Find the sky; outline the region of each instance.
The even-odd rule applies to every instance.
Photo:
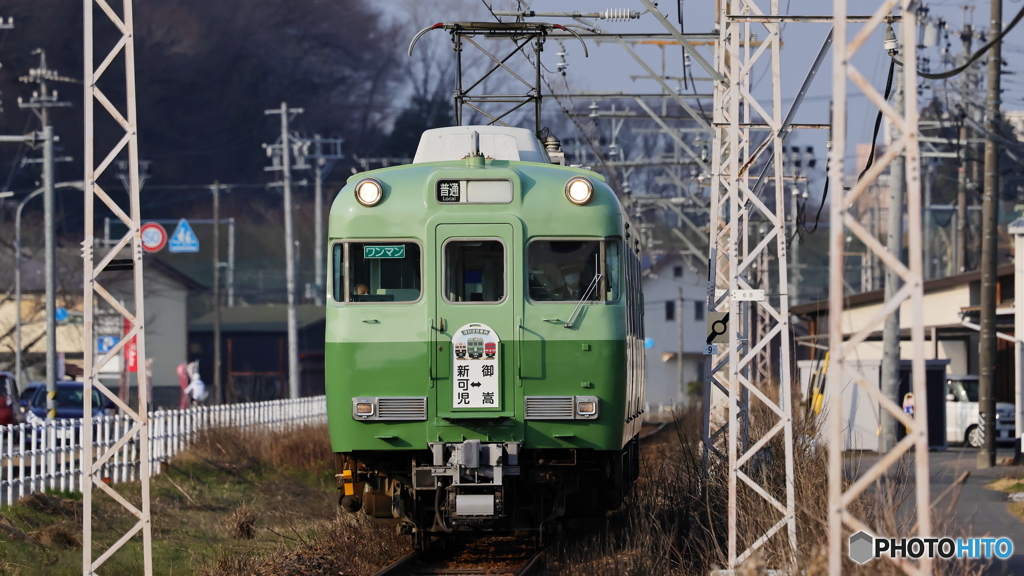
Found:
[[[567,80],[573,91],[621,91],[658,92],[659,84],[650,80],[631,80],[630,76],[644,73],[638,64],[616,44],[591,42],[587,45],[591,56],[584,58],[578,42],[566,42]],[[830,24],[788,23],[782,31],[781,68],[783,110],[785,114],[830,28]],[[1024,110],[1024,24],[1005,38],[1003,56],[1008,74],[1004,75],[1004,110]],[[988,0],[935,0],[925,3],[934,19],[943,18],[951,27],[952,54],[961,54],[959,31],[963,20],[961,6],[972,6],[974,27],[988,30]],[[870,141],[876,109],[850,81],[848,91],[848,118],[847,167],[853,164],[857,143]],[[799,123],[828,123],[832,89],[831,52],[818,73],[795,121]],[[879,27],[851,61],[869,82],[881,92],[884,87],[889,59],[883,48],[884,27]],[[643,11],[645,7],[637,0],[602,0],[576,1],[534,0],[529,5],[536,12],[573,11],[592,12],[615,8]],[[440,2],[427,16],[425,26],[434,22],[478,19],[490,16],[481,2]],[[684,31],[688,33],[713,32],[716,0],[683,0]],[[825,0],[778,0],[780,12],[795,15],[831,15],[832,3]],[[827,130],[796,130],[786,144],[814,147],[821,169],[826,152]],[[608,32],[665,32],[658,21],[648,14],[639,19],[621,23],[597,22]],[[766,107],[770,100],[771,78],[767,70],[769,60],[766,56],[751,74],[755,81],[752,92]],[[654,46],[637,46],[636,51],[656,70],[661,68],[661,50]],[[665,50],[667,75],[679,75],[682,66],[681,49]],[[1004,26],[1024,5],[1024,0],[1004,0]],[[879,1],[849,1],[855,14],[867,15],[870,6],[879,6]],[[930,58],[933,72],[941,70],[939,47],[923,49],[922,54]],[[677,22],[677,2],[662,2],[658,7],[673,22]],[[515,0],[487,0],[495,10],[514,10]],[[544,64],[552,71],[558,59],[553,46],[544,53]],[[710,82],[698,82],[699,93],[711,93]],[[753,29],[761,39],[767,35],[767,29],[756,23]],[[712,61],[711,47],[700,47],[706,59]],[[767,13],[770,0],[759,0],[758,5]],[[848,34],[851,38],[860,25],[851,23]],[[568,19],[548,19],[558,23],[573,23]],[[694,76],[708,76],[696,67]],[[982,44],[975,41],[974,50]]]

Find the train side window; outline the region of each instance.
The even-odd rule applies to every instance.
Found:
[[[447,301],[455,303],[466,302],[501,302],[505,296],[505,246],[498,240],[451,240],[444,245],[444,287],[443,292]]]
[[[603,284],[606,296],[605,301],[613,301],[617,299],[619,295],[620,269],[620,259],[619,242],[613,239],[605,242],[605,275],[606,283]]]
[[[332,281],[331,290],[334,301],[339,302],[344,302],[344,267],[343,263],[344,243],[336,243],[332,246],[331,261],[331,283]]]
[[[530,242],[528,249],[528,293],[533,302],[555,302],[568,301],[575,302],[585,297],[586,301],[613,301],[618,298],[620,278],[620,252],[618,240],[544,240],[538,239]],[[602,275],[595,285],[597,274]]]
[[[348,280],[348,302],[412,302],[420,299],[421,289],[421,250],[418,244],[411,242],[399,242],[384,240],[348,243]],[[334,287],[336,294],[339,287]]]

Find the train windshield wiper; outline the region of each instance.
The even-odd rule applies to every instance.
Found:
[[[576,307],[564,325],[565,328],[570,329],[572,326],[579,312],[584,301],[586,301],[595,288],[602,277],[602,274],[598,273],[594,278],[586,290],[582,295]]]

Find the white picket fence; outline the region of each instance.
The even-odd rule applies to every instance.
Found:
[[[36,491],[81,491],[83,481],[82,470],[81,419],[49,421],[38,425],[25,424],[0,426],[0,502],[7,504]],[[326,401],[324,396],[169,410],[156,410],[149,413],[150,458],[148,464],[151,475],[160,474],[163,464],[190,446],[201,431],[217,428],[243,428],[251,430],[283,431],[326,422]],[[136,480],[141,463],[137,440],[133,438],[121,446],[102,467],[101,477],[115,483]],[[93,454],[97,459],[130,430],[133,421],[125,415],[93,417]]]
[[[672,402],[674,403],[644,403],[644,422],[649,422],[658,423],[670,421],[677,417],[680,411],[687,407],[687,404]]]

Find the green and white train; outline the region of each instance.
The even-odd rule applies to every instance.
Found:
[[[643,409],[644,364],[640,245],[616,196],[598,173],[561,164],[562,154],[554,137],[542,144],[530,130],[487,126],[463,126],[425,131],[412,164],[358,174],[341,190],[331,209],[326,345],[326,388],[330,432],[343,508],[400,524],[420,548],[436,535],[459,531],[534,531],[541,536],[556,528],[561,518],[594,516],[619,507],[639,473],[638,435]]]

